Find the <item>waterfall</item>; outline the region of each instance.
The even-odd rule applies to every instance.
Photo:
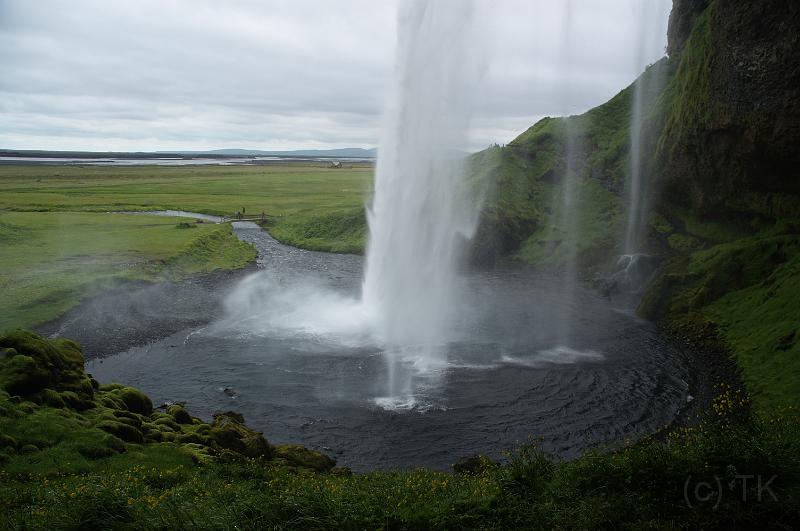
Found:
[[[634,84],[630,116],[629,163],[629,174],[627,190],[627,220],[623,247],[625,256],[629,257],[642,251],[641,246],[644,236],[649,213],[648,200],[647,180],[644,174],[643,145],[643,126],[646,116],[646,103],[652,103],[653,97],[647,97],[662,90],[665,79],[658,71],[651,75],[640,75]],[[666,25],[662,15],[668,0],[638,3],[639,21],[635,45],[637,50],[635,67],[637,75],[643,72],[649,59],[663,54],[663,37],[666,33]]]
[[[401,3],[394,87],[387,106],[378,151],[374,196],[368,208],[369,237],[362,297],[367,312],[374,317],[376,330],[390,352],[401,350],[404,357],[412,355],[420,366],[438,365],[444,361],[442,347],[447,341],[447,332],[456,295],[458,261],[465,241],[473,235],[477,225],[480,203],[473,187],[466,182],[460,153],[467,145],[467,135],[474,92],[481,77],[482,62],[475,33],[474,5],[469,2],[440,2],[418,0]],[[391,392],[398,392],[397,386],[390,368],[389,385]]]
[[[580,212],[579,208],[580,192],[578,170],[578,132],[575,126],[575,117],[568,116],[563,119],[564,151],[564,172],[561,185],[561,194],[554,194],[552,210],[555,216],[552,224],[560,232],[557,236],[563,249],[563,267],[557,283],[562,304],[558,308],[556,336],[557,348],[567,347],[573,322],[572,309],[578,286],[577,249],[577,236]],[[561,92],[564,105],[570,105],[572,62],[572,46],[571,42],[573,21],[573,11],[572,0],[566,0],[563,5],[562,28],[562,39],[560,55],[560,63],[566,65]]]

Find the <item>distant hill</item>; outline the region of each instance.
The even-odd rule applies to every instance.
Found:
[[[232,149],[221,149],[206,151],[178,151],[177,154],[188,155],[214,155],[237,156],[268,156],[291,157],[320,157],[343,158],[375,158],[377,151],[375,148],[368,149],[360,148],[343,148],[339,149],[323,149],[301,150],[268,151],[264,150]]]

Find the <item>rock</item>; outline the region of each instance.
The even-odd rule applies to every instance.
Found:
[[[181,426],[171,418],[165,417],[161,417],[156,419],[153,423],[161,428],[166,427],[176,432],[181,432]]]
[[[192,418],[188,412],[180,405],[173,405],[167,408],[167,414],[173,417],[175,421],[179,424],[192,424]]]
[[[238,397],[238,393],[233,389],[229,387],[226,387],[223,389],[223,393],[232,398],[234,398]]]
[[[150,416],[153,411],[153,406],[151,400],[143,392],[131,387],[124,387],[116,391],[126,406],[127,409],[132,412]]]
[[[212,442],[220,448],[234,451],[244,456],[253,458],[260,457],[270,458],[272,454],[272,449],[262,434],[251,429],[244,425],[244,419],[242,415],[234,412],[216,413],[208,435]]]
[[[0,386],[10,394],[15,395],[29,396],[42,390],[50,384],[51,380],[51,375],[49,371],[39,366],[34,358],[26,355],[19,354],[9,359],[6,359],[0,368]]]
[[[669,17],[668,34],[668,44],[667,53],[672,57],[676,56],[682,49],[690,34],[697,16],[701,14],[708,4],[710,0],[673,0],[673,7]]]
[[[124,423],[111,421],[107,420],[103,420],[96,425],[97,428],[113,435],[126,442],[137,443],[141,444],[144,439],[142,432],[134,427]]]
[[[285,460],[292,465],[302,468],[313,470],[317,472],[327,472],[334,468],[336,461],[323,453],[311,450],[299,445],[286,444],[275,447],[275,456]]]

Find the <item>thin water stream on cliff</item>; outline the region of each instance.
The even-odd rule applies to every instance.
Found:
[[[416,367],[413,359],[389,354],[358,326],[332,320],[348,318],[339,309],[359,297],[364,263],[360,256],[310,252],[280,244],[253,223],[235,223],[235,234],[258,247],[260,270],[228,296],[227,310],[208,325],[190,328],[153,343],[88,362],[88,371],[103,382],[118,381],[141,388],[157,402],[186,402],[192,412],[205,418],[221,410],[237,410],[273,443],[297,443],[331,453],[342,464],[358,471],[423,466],[445,470],[460,457],[483,452],[494,457],[532,439],[546,450],[568,458],[595,446],[614,445],[652,433],[672,421],[686,402],[688,373],[677,352],[648,325],[580,287],[569,309],[577,324],[570,329],[569,348],[561,348],[555,321],[565,303],[550,280],[519,265],[507,263],[488,271],[465,272],[447,349],[446,364],[436,367]],[[388,393],[385,377],[388,362],[414,399],[404,404],[380,402]]]

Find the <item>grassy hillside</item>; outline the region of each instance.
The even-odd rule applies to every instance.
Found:
[[[495,147],[472,157],[472,171],[478,178],[486,179],[492,184],[476,243],[477,256],[496,254],[510,255],[540,267],[560,268],[573,247],[582,271],[598,271],[617,253],[625,219],[625,189],[630,167],[628,152],[630,140],[629,126],[633,91],[633,84],[604,104],[581,115],[564,118],[544,118],[503,148]],[[671,78],[673,67],[671,62],[663,60],[647,69],[639,81],[645,88],[643,95],[645,148],[654,142],[654,133],[663,120],[669,94],[664,92],[665,84],[654,80]],[[575,203],[567,206],[563,200],[567,181],[574,181]]]
[[[7,529],[171,529],[182,528],[257,529],[261,528],[320,529],[545,528],[549,529],[742,528],[765,522],[787,527],[800,518],[800,420],[795,409],[765,417],[741,418],[740,397],[723,390],[712,415],[701,428],[676,431],[662,442],[647,440],[614,452],[596,452],[569,462],[555,462],[530,445],[514,450],[502,466],[480,457],[461,462],[454,475],[423,470],[352,474],[322,454],[296,446],[273,446],[260,434],[249,429],[236,413],[223,413],[208,421],[194,417],[180,405],[158,411],[140,391],[117,384],[100,384],[84,373],[79,346],[67,340],[51,341],[20,331],[0,337],[0,527]],[[734,485],[709,498],[694,489],[703,482]],[[774,476],[768,493],[753,479],[743,485],[741,475],[763,478],[761,486]]]

